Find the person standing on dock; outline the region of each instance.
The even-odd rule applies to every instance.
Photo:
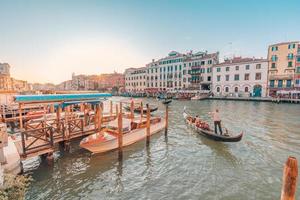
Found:
[[[211,112],[208,114],[211,114],[214,122],[214,127],[216,135],[217,133],[217,126],[218,126],[220,134],[221,136],[222,134],[221,119],[220,120],[219,110],[217,109],[216,108],[215,112]]]

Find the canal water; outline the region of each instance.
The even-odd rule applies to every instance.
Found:
[[[150,146],[146,148],[145,141],[133,145],[124,149],[123,161],[118,161],[118,152],[112,152],[100,155],[92,155],[88,152],[78,147],[79,141],[73,143],[70,153],[57,153],[53,168],[41,163],[39,159],[31,159],[24,163],[25,170],[32,175],[33,181],[26,195],[26,199],[135,199],[202,199],[215,200],[220,199],[224,200],[247,199],[279,199],[280,195],[283,167],[288,156],[295,156],[300,162],[300,105],[278,104],[259,102],[249,102],[204,100],[202,101],[174,101],[170,104],[169,121],[169,129],[166,137],[163,132],[152,137]],[[191,113],[200,115],[202,119],[211,120],[207,113],[219,107],[224,126],[235,133],[244,132],[244,137],[240,143],[220,143],[209,140],[198,135],[186,126],[182,117],[183,106]],[[159,106],[160,110],[157,114],[163,114],[164,106],[155,100],[143,99]],[[296,197],[300,199],[300,184],[299,182]]]

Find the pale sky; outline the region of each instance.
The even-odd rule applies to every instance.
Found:
[[[171,51],[187,52],[188,50],[201,51],[207,50],[211,52],[220,51],[222,58],[229,55],[267,57],[267,45],[278,42],[300,40],[300,31],[299,22],[300,0],[279,1],[269,0],[251,0],[246,1],[234,0],[188,0],[184,1],[174,0],[154,0],[150,1],[130,0],[89,0],[85,1],[75,0],[53,0],[49,1],[31,0],[21,1],[9,0],[0,0],[0,62],[8,62],[11,66],[11,73],[13,77],[31,82],[49,82],[58,83],[71,78],[72,72],[86,74],[112,73],[113,71],[122,72],[128,67],[142,67],[153,59],[157,59],[165,56]]]

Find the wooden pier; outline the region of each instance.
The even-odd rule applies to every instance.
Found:
[[[46,154],[53,153],[58,146],[58,144],[63,145],[67,142],[69,142],[74,139],[82,137],[99,131],[99,127],[95,123],[95,115],[91,115],[88,124],[85,124],[85,120],[84,117],[80,118],[70,119],[64,119],[59,121],[55,120],[42,121],[37,123],[29,123],[24,126],[25,131],[21,131],[21,140],[16,142],[15,143],[19,153],[22,159]],[[116,119],[116,114],[111,115],[103,116],[101,121],[102,125],[101,126],[110,121]]]

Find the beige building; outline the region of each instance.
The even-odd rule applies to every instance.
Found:
[[[144,93],[146,88],[147,88],[146,81],[147,83],[147,71],[145,67],[141,67],[143,68],[132,68],[126,69],[124,74],[125,76],[125,90],[126,92],[135,93]]]
[[[212,92],[217,96],[221,96],[250,97],[265,97],[266,93],[268,73],[268,61],[265,59],[235,57],[232,59],[228,59],[221,63],[214,66],[212,70],[213,75],[212,82]]]
[[[297,51],[299,42],[295,41],[293,42],[287,42],[270,45],[268,49],[268,58],[269,64],[268,71],[269,69],[268,82],[268,92],[270,96],[276,95],[276,91],[281,90],[290,90],[294,89],[294,80],[296,60]]]
[[[2,91],[6,91],[14,89],[12,87],[12,83],[10,75],[10,65],[7,63],[0,63],[0,90]]]

